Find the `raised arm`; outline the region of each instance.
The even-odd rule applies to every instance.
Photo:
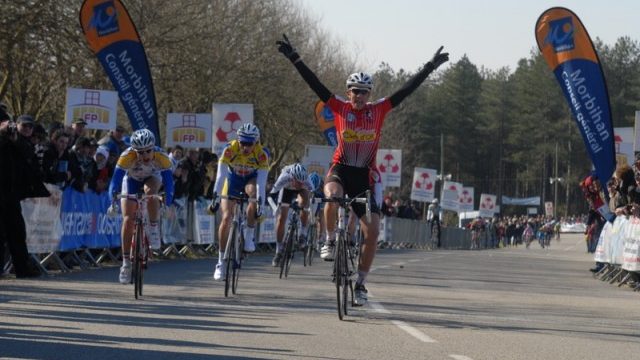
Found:
[[[285,34],[283,34],[283,39],[276,42],[279,51],[292,62],[302,77],[309,86],[318,96],[325,104],[333,94],[324,86],[313,72],[306,66],[297,52]]]
[[[422,69],[415,74],[404,86],[389,97],[392,107],[398,106],[405,98],[416,90],[428,76],[432,72],[445,62],[449,60],[449,53],[441,53],[443,47],[441,46],[430,61],[424,65]]]

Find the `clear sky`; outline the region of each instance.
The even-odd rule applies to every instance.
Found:
[[[307,10],[311,17],[320,20],[320,26],[342,42],[350,54],[355,55],[367,72],[373,72],[381,62],[388,62],[395,71],[401,68],[413,72],[422,64],[429,60],[440,45],[444,45],[452,62],[458,61],[465,53],[474,65],[495,69],[507,66],[514,72],[519,59],[529,57],[531,51],[537,48],[534,35],[535,24],[540,14],[550,7],[559,6],[565,7],[576,13],[593,39],[597,37],[612,46],[620,36],[630,36],[633,40],[640,41],[640,0],[559,0],[555,1],[537,0],[384,0],[293,0]]]

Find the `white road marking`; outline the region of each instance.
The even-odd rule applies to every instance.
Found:
[[[451,354],[448,356],[456,360],[473,360],[472,358],[462,355]]]
[[[394,320],[392,320],[392,323],[415,338],[423,342],[428,343],[436,343],[437,341],[423,333],[417,329],[409,325],[402,321]]]
[[[437,341],[415,328],[408,324],[402,321],[395,320],[391,320],[391,323],[395,325],[415,338],[423,342],[428,343],[436,343]],[[385,309],[383,305],[377,302],[369,300],[368,302],[370,306],[375,312],[385,314],[392,314],[389,310]],[[370,290],[368,296],[372,296]]]

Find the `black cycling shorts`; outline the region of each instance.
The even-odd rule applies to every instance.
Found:
[[[366,168],[356,167],[339,164],[333,164],[329,170],[324,184],[331,182],[336,182],[342,185],[344,194],[349,196],[349,198],[359,197],[363,197],[366,190],[371,190],[371,212],[379,214],[380,212],[374,197],[375,196],[373,190],[370,185],[369,176],[370,169]],[[352,208],[359,219],[366,213],[366,209],[365,204],[357,203],[353,203]]]
[[[288,204],[290,205],[294,199],[297,199],[297,195],[300,194],[300,190],[286,189],[285,187],[283,190],[282,188],[281,198],[279,199],[279,203],[282,204]]]

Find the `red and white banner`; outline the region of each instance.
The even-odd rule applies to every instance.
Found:
[[[459,202],[460,204],[460,211],[473,211],[474,209],[474,188],[472,187],[463,187],[462,191],[460,194]]]
[[[253,123],[253,104],[218,104],[214,103],[212,106],[212,111],[213,151],[219,156],[226,143],[237,138],[236,132],[239,127],[246,123]]]
[[[489,194],[482,193],[480,197],[479,212],[479,216],[484,217],[493,217],[497,210],[497,196]]]
[[[377,153],[376,162],[376,166],[381,174],[383,186],[386,187],[401,187],[401,181],[402,157],[402,151],[395,149],[379,149]]]
[[[212,115],[207,113],[202,113],[198,114],[192,113],[167,113],[166,132],[166,146],[171,147],[178,145],[187,148],[212,148]]]
[[[411,193],[410,198],[412,200],[424,202],[429,202],[433,200],[435,196],[435,190],[437,171],[434,169],[422,168],[416,167],[414,170]]]
[[[442,192],[441,201],[440,201],[442,209],[454,211],[458,212],[460,204],[459,201],[463,186],[461,183],[454,182],[448,181],[444,181]]]

